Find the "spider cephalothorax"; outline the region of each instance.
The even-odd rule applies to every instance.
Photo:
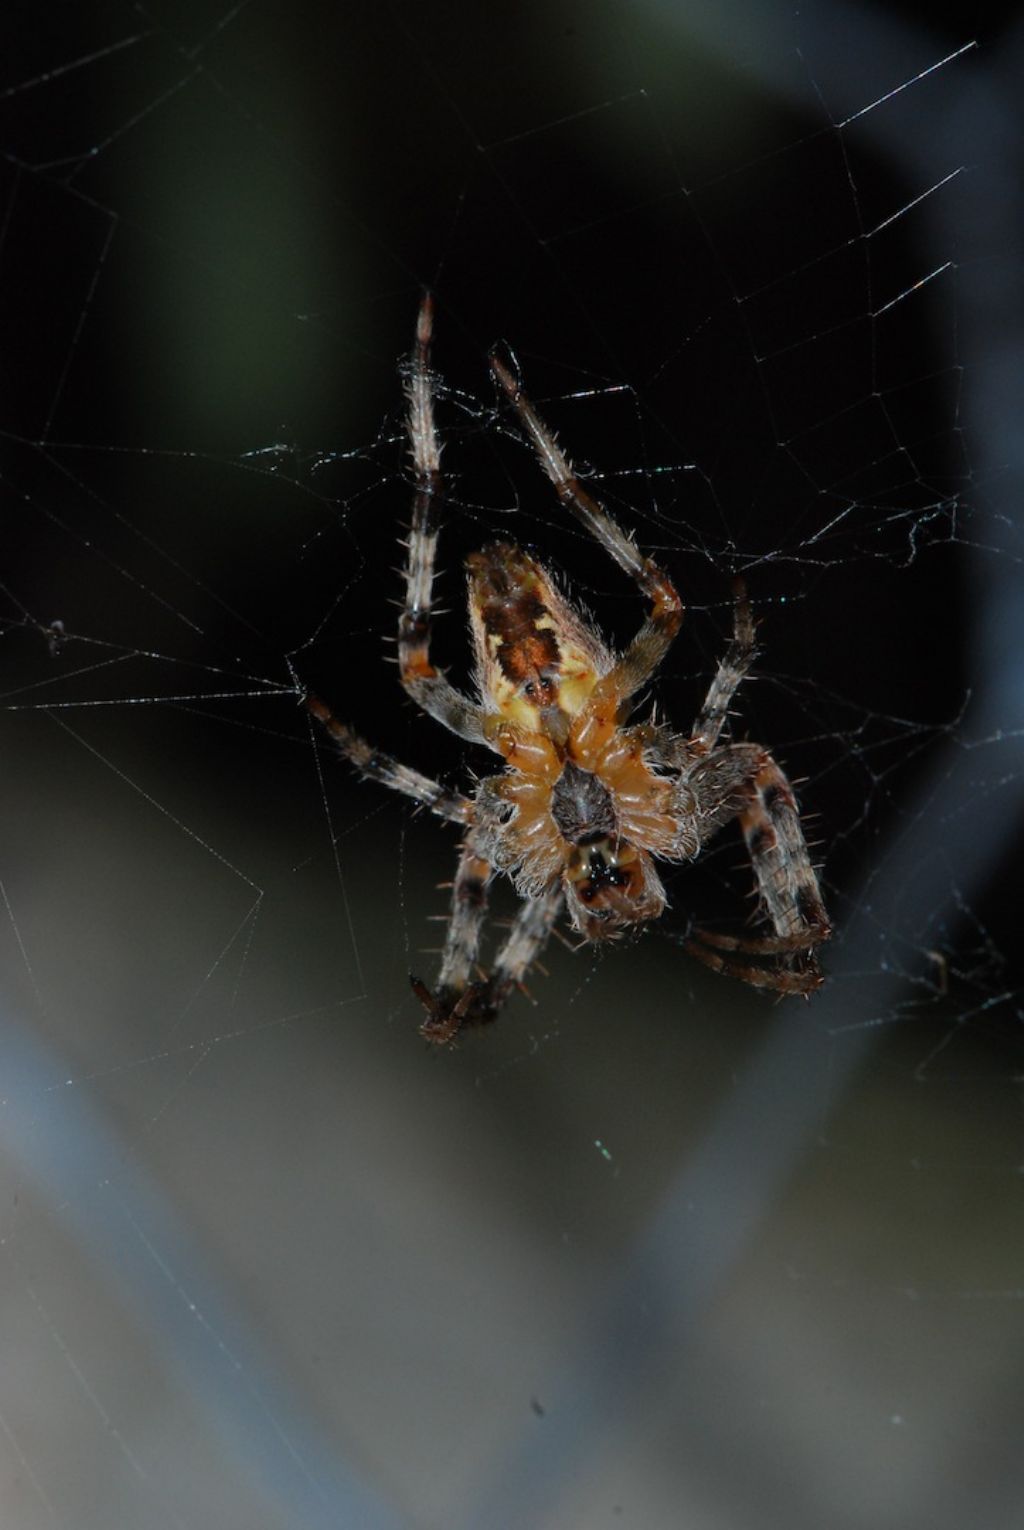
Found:
[[[654,862],[692,860],[725,822],[740,821],[771,933],[749,938],[695,930],[685,946],[710,967],[780,993],[809,993],[822,981],[813,950],[831,934],[788,780],[768,752],[757,744],[719,742],[730,703],[753,658],[755,634],[744,588],[736,584],[733,637],[689,737],[653,723],[628,724],[631,707],[662,661],[682,622],[682,604],[672,583],[577,480],[570,464],[503,358],[492,353],[491,369],[563,503],[647,596],[649,614],[625,652],[615,655],[557,587],[544,565],[511,542],[493,543],[467,559],[469,613],[475,656],[476,700],[455,690],[430,660],[432,590],[442,488],[429,361],[433,308],[429,294],[421,306],[408,382],[409,440],[417,477],[398,641],[402,684],[425,711],[466,740],[489,748],[504,760],[504,771],[484,778],[471,798],[452,791],[371,748],[313,695],[306,704],[361,773],[410,796],[465,829],[437,990],[412,982],[428,1014],[421,1033],[434,1042],[449,1042],[464,1025],[492,1019],[535,961],[562,910],[586,941],[607,939],[660,916],[667,899]],[[490,881],[495,872],[508,874],[524,902],[487,976],[476,968]]]

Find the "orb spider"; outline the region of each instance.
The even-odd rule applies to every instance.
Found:
[[[655,863],[692,861],[722,826],[736,818],[743,833],[770,933],[749,937],[693,928],[684,946],[711,969],[781,994],[810,994],[822,980],[814,951],[831,933],[790,784],[768,750],[756,743],[719,741],[732,700],[754,657],[754,626],[744,585],[735,583],[732,637],[689,737],[655,721],[628,723],[637,698],[655,675],[682,623],[683,605],[671,581],[576,478],[569,460],[525,393],[517,374],[497,350],[489,356],[492,374],[562,504],[636,585],[650,606],[640,630],[621,654],[615,654],[556,585],[545,566],[517,545],[496,541],[466,559],[477,697],[458,692],[431,660],[432,595],[443,489],[430,362],[434,304],[428,293],[421,304],[407,379],[407,433],[416,480],[397,642],[401,683],[421,709],[465,741],[488,748],[504,761],[504,769],[479,781],[472,796],[451,790],[369,745],[312,693],[304,703],[360,774],[407,796],[464,830],[439,976],[434,990],[413,976],[412,987],[427,1013],[420,1033],[432,1043],[450,1043],[463,1027],[493,1020],[536,961],[562,912],[585,942],[605,941],[661,915],[667,900]],[[477,966],[491,882],[498,872],[509,876],[523,902],[486,974]]]

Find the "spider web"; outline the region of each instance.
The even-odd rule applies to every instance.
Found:
[[[893,8],[639,5],[277,7],[107,4],[15,18],[4,53],[3,332],[5,762],[2,1316],[0,1519],[15,1526],[427,1527],[1017,1525],[1022,1507],[1021,982],[1015,902],[1022,791],[1019,192],[1010,172],[1019,39],[987,15],[948,39]],[[532,995],[455,1053],[424,1053],[406,973],[432,970],[455,837],[337,766],[304,723],[296,688],[310,683],[376,744],[451,783],[484,764],[408,708],[386,662],[409,488],[399,373],[423,285],[437,293],[436,363],[447,488],[436,653],[465,682],[460,558],[489,538],[516,538],[554,565],[612,639],[625,641],[640,617],[635,591],[561,513],[487,382],[487,346],[506,339],[540,408],[608,505],[673,574],[688,604],[685,628],[654,690],[659,712],[685,729],[728,637],[730,575],[745,573],[763,654],[732,728],[771,747],[798,785],[837,932],[813,1003],[778,1003],[702,971],[679,948],[691,918],[742,929],[752,878],[735,835],[667,881],[672,911],[659,929],[600,956],[553,945]]]

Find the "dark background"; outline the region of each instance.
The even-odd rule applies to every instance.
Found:
[[[1015,1525],[1020,1515],[1020,988],[1015,911],[1023,704],[1019,659],[1019,30],[994,7],[949,32],[906,8],[634,5],[81,6],[15,12],[4,51],[3,335],[6,1003],[0,1289],[13,1354],[0,1387],[0,1503],[13,1525],[541,1525]],[[488,538],[515,536],[553,563],[617,641],[640,619],[634,592],[560,515],[489,387],[485,353],[504,338],[569,451],[682,589],[689,613],[656,699],[685,728],[729,631],[729,576],[747,575],[764,653],[735,727],[771,745],[800,784],[838,933],[815,1002],[779,1004],[704,973],[677,948],[689,916],[739,923],[750,881],[735,837],[670,881],[664,926],[600,959],[553,944],[548,968],[494,1029],[441,1056],[420,1046],[406,972],[431,969],[455,837],[350,775],[315,744],[295,700],[296,679],[401,759],[464,785],[484,762],[413,713],[388,662],[409,485],[400,376],[422,287],[434,289],[448,513],[441,559],[437,655],[466,680],[460,560]]]

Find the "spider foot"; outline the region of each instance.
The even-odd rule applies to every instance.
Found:
[[[499,1008],[491,981],[487,979],[471,983],[461,990],[454,990],[442,987],[436,995],[418,978],[411,976],[410,981],[414,993],[427,1013],[427,1019],[420,1025],[420,1035],[435,1045],[452,1045],[460,1031],[464,1026],[487,1024],[495,1019]]]

